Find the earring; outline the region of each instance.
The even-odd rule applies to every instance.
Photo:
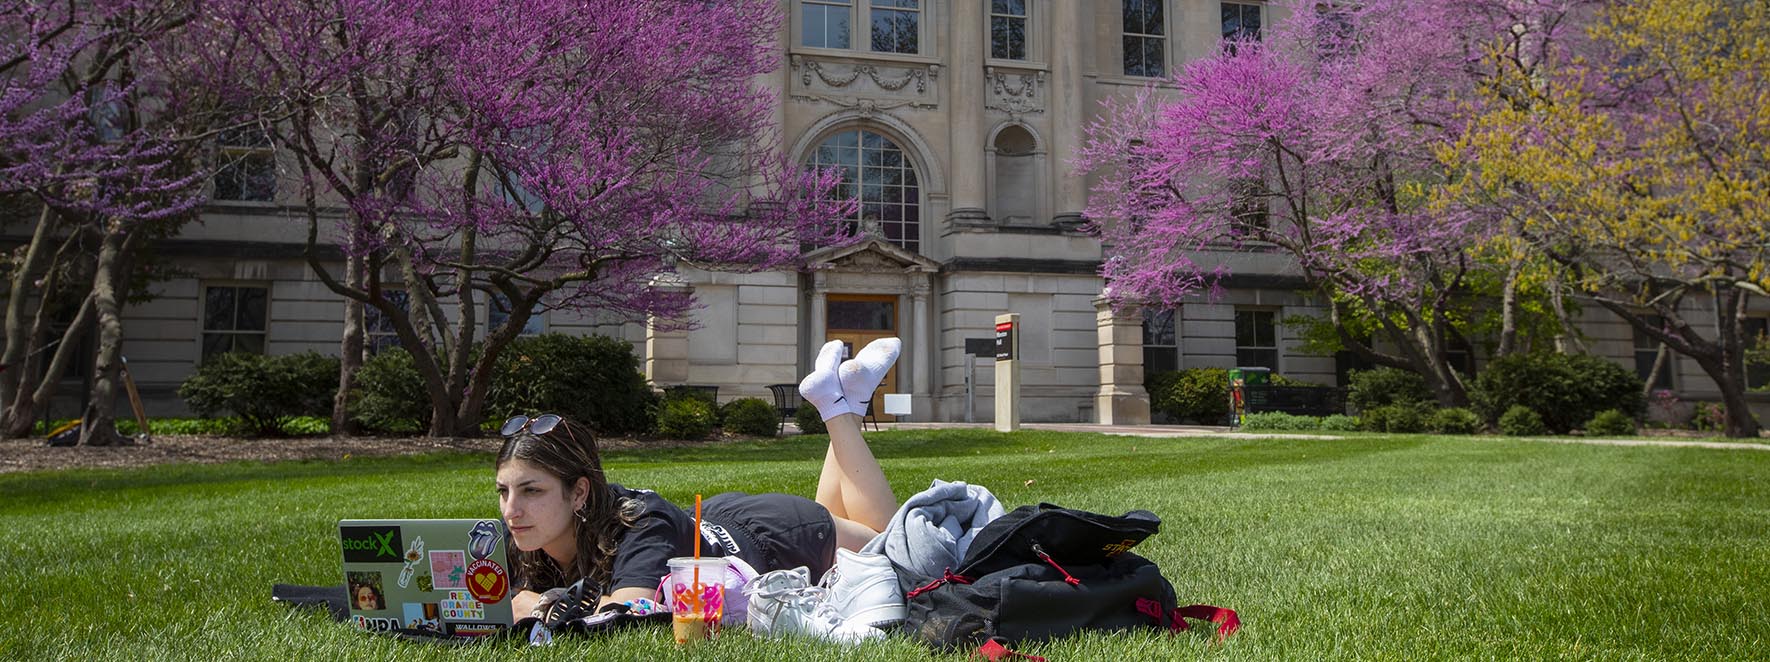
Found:
[[[587,517],[583,511],[581,506],[575,513],[578,518],[580,522],[587,523]]]

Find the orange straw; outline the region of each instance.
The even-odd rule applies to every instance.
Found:
[[[690,603],[696,614],[702,612],[701,599],[701,583],[699,577],[699,563],[701,551],[702,497],[698,493],[695,498],[694,558],[696,562],[693,571],[691,598]]]

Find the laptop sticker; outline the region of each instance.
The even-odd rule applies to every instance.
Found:
[[[488,604],[496,604],[503,600],[508,590],[508,579],[505,569],[495,561],[482,559],[474,562],[467,567],[467,589],[475,599]]]
[[[450,590],[447,598],[439,602],[441,617],[449,621],[474,620],[484,620],[485,616],[484,604],[474,599],[469,591],[463,590]]]
[[[434,550],[429,552],[429,558],[433,584],[436,589],[466,589],[465,579],[466,567],[466,552],[462,550]]]
[[[502,528],[496,520],[481,520],[474,525],[469,534],[470,542],[469,551],[476,560],[483,560],[492,555],[502,537]]]
[[[404,566],[398,578],[398,587],[407,588],[415,574],[419,562],[424,559],[424,542],[422,536],[415,536],[411,542],[411,546],[406,551],[404,555]]]
[[[410,629],[417,629],[443,633],[440,617],[439,603],[403,603],[404,627]]]
[[[404,560],[400,550],[404,545],[398,526],[352,526],[340,528],[344,558],[346,562],[379,562],[396,563]]]
[[[386,608],[385,595],[382,583],[382,573],[375,571],[356,571],[347,573],[347,589],[352,608],[358,611],[378,611]]]

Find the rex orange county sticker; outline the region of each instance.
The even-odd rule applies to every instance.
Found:
[[[476,600],[488,604],[496,604],[503,600],[508,591],[508,577],[505,569],[494,561],[482,559],[468,565],[466,571],[466,584],[468,590]]]

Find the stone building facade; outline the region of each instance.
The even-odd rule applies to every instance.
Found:
[[[691,288],[702,304],[691,331],[659,331],[646,323],[551,312],[534,321],[532,331],[614,335],[636,343],[654,383],[719,385],[720,399],[769,396],[768,385],[794,382],[827,338],[859,344],[880,336],[899,335],[907,347],[887,388],[912,395],[914,420],[990,420],[993,373],[986,359],[966,354],[966,340],[990,337],[997,313],[1020,313],[1024,421],[1148,422],[1149,412],[1141,384],[1145,370],[1263,364],[1291,377],[1329,385],[1342,380],[1347,360],[1301,353],[1283,318],[1322,313],[1284,259],[1256,253],[1223,253],[1234,274],[1224,295],[1171,310],[1115,315],[1101,304],[1100,244],[1080,231],[1090,180],[1069,171],[1101,99],[1130,94],[1219,49],[1226,34],[1255,34],[1280,19],[1277,8],[1254,0],[780,0],[788,19],[777,37],[783,61],[775,73],[756,81],[779,95],[774,117],[783,147],[799,162],[846,169],[868,242],[811,254],[806,271],[741,274],[686,272],[676,287]],[[224,145],[242,158],[218,179],[206,219],[161,248],[191,275],[159,287],[157,299],[127,309],[127,356],[154,414],[182,413],[173,391],[206,354],[231,348],[273,353],[338,351],[343,305],[310,271],[300,255],[305,229],[292,186],[277,187],[277,154],[257,145]],[[1642,346],[1626,326],[1596,311],[1588,311],[1593,350],[1633,366]],[[1672,385],[1698,397],[1713,388],[1689,361],[1673,361]]]

